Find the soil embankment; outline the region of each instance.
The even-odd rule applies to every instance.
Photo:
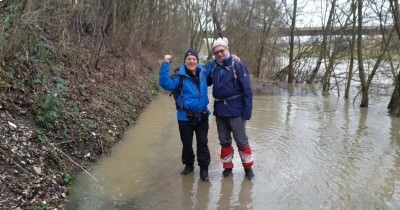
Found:
[[[71,50],[79,51],[79,57],[72,62],[70,55],[53,55],[52,51],[47,49],[51,54],[46,62],[37,62],[21,57],[15,57],[0,65],[0,209],[47,209],[62,208],[75,175],[90,167],[96,160],[109,153],[111,147],[118,141],[126,128],[133,124],[145,106],[149,103],[156,88],[154,84],[154,73],[151,67],[154,63],[147,58],[156,57],[149,52],[143,52],[122,57],[106,50],[101,52],[98,62],[95,66],[93,56],[98,50],[88,47],[71,48]],[[51,40],[46,40],[46,44],[52,44]]]

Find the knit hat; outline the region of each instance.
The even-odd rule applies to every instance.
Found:
[[[222,46],[226,48],[228,48],[228,43],[229,45],[228,39],[225,37],[220,37],[216,39],[213,44],[212,49],[213,49],[218,46]]]
[[[189,48],[185,54],[184,57],[184,61],[185,61],[187,56],[191,55],[196,57],[197,61],[199,61],[198,54],[197,50],[193,48]]]

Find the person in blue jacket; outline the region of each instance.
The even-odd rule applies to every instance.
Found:
[[[171,56],[166,55],[160,69],[159,78],[159,85],[166,90],[173,92],[176,103],[178,123],[181,141],[183,146],[181,159],[185,167],[181,174],[184,175],[191,173],[194,169],[194,163],[195,157],[192,146],[193,138],[195,132],[197,144],[197,152],[196,152],[198,164],[200,168],[200,178],[204,181],[208,181],[208,167],[210,163],[210,154],[208,146],[208,128],[209,130],[208,118],[210,113],[207,107],[208,103],[209,103],[207,89],[207,73],[205,69],[199,65],[198,54],[196,50],[191,48],[186,51],[184,58],[184,62],[175,74],[170,75],[170,66]]]
[[[212,82],[213,88],[212,94],[214,98],[214,114],[216,117],[217,130],[221,147],[221,158],[224,170],[222,176],[228,176],[232,174],[233,162],[232,162],[234,150],[232,144],[232,136],[236,143],[245,173],[245,176],[250,179],[254,178],[252,152],[249,143],[245,128],[246,121],[251,118],[252,106],[252,90],[249,72],[246,66],[237,59],[234,59],[229,50],[228,45],[228,40],[222,36],[214,41],[212,48],[215,60],[209,66],[209,79],[209,83]]]

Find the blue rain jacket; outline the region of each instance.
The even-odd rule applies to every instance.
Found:
[[[159,85],[164,89],[172,92],[177,91],[179,84],[180,77],[184,77],[181,94],[178,95],[177,100],[177,105],[179,108],[177,111],[177,119],[180,121],[190,121],[187,116],[187,111],[198,112],[207,112],[207,114],[211,114],[210,113],[207,107],[209,102],[208,98],[207,81],[207,72],[201,65],[197,65],[200,70],[199,81],[199,88],[195,83],[190,76],[186,74],[185,65],[183,64],[180,66],[177,75],[170,75],[170,64],[167,62],[163,62],[160,68],[159,77]]]
[[[231,55],[220,64],[215,61],[208,65],[208,74],[212,75],[211,79],[213,86],[213,97],[215,98],[214,105],[214,115],[218,117],[238,117],[240,116],[247,120],[251,119],[252,105],[252,91],[250,77],[247,67],[242,63],[237,61],[233,62],[233,57]],[[233,70],[233,64],[236,71],[236,79]]]

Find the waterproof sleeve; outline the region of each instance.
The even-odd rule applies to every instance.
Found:
[[[240,65],[238,65],[240,68],[240,73],[239,77],[238,77],[241,84],[242,89],[243,93],[243,102],[244,106],[243,109],[242,116],[245,120],[249,120],[251,118],[252,108],[252,92],[250,76],[249,72],[246,66],[240,63]]]
[[[171,77],[170,74],[170,63],[168,62],[163,62],[160,68],[159,77],[159,85],[164,89],[170,91],[174,91],[178,88],[179,82],[179,78],[177,77]]]
[[[215,65],[215,62],[213,61],[212,61],[208,62],[209,63],[203,65],[205,70],[205,74],[207,79],[207,85],[210,86],[211,86],[213,81],[212,74],[214,72],[212,72]]]

